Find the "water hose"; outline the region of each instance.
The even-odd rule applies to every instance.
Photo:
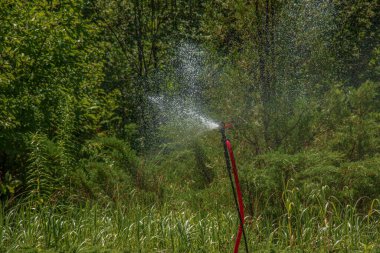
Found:
[[[244,208],[241,190],[239,181],[238,177],[238,173],[235,159],[231,144],[231,143],[226,137],[225,132],[226,124],[222,123],[220,130],[222,137],[222,141],[224,148],[224,153],[226,164],[227,170],[230,180],[232,190],[234,198],[236,208],[240,222],[239,228],[237,234],[234,249],[234,253],[238,253],[239,245],[240,245],[241,237],[243,234],[245,245],[245,249],[246,253],[248,253],[248,247],[247,240],[244,228]],[[234,177],[234,181],[232,178],[232,173]],[[236,184],[236,190],[234,189]]]

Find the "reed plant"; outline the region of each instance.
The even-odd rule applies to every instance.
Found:
[[[187,203],[174,206],[167,204],[159,206],[154,205],[149,207],[138,204],[123,205],[119,204],[108,204],[102,205],[88,202],[81,205],[52,205],[40,206],[21,204],[13,207],[9,210],[1,209],[0,226],[0,251],[5,252],[230,252],[233,247],[235,234],[238,226],[238,219],[233,210],[219,210],[206,213],[201,210],[195,210],[187,207]],[[283,192],[285,212],[277,218],[260,216],[246,216],[246,230],[251,252],[376,252],[380,250],[380,200],[375,199],[365,214],[358,213],[355,205],[343,205],[334,197],[325,198],[322,188],[309,195],[309,203],[299,201],[296,188]]]

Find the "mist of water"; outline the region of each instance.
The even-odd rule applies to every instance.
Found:
[[[162,96],[150,96],[149,100],[153,103],[159,108],[162,120],[164,118],[164,123],[179,128],[192,130],[195,129],[199,129],[199,131],[212,130],[218,128],[219,124],[205,115],[200,112],[196,110],[195,106],[189,105],[184,104],[184,102],[178,99],[174,98],[169,98]]]
[[[203,73],[204,55],[203,51],[193,44],[189,43],[182,43],[178,48],[176,53],[175,60],[173,60],[174,75],[174,81],[177,82],[179,87],[174,94],[162,94],[149,97],[150,102],[157,107],[161,126],[162,125],[168,126],[179,134],[187,133],[201,133],[210,130],[216,129],[220,126],[217,122],[206,115],[204,106],[202,104],[202,97],[201,77]]]
[[[323,66],[320,66],[320,59],[324,59],[329,53],[328,43],[329,35],[334,28],[332,19],[334,12],[333,4],[328,0],[308,0],[306,1],[293,1],[283,7],[277,17],[273,41],[273,58],[266,60],[270,63],[274,59],[272,76],[269,77],[273,87],[274,102],[272,113],[279,114],[275,117],[287,117],[293,113],[295,104],[300,100],[307,101],[310,94],[314,92],[314,84],[320,82],[321,75],[326,78],[328,71],[323,71]],[[158,116],[161,125],[170,126],[172,130],[180,134],[193,131],[201,132],[218,128],[218,123],[209,117],[209,112],[202,99],[205,87],[202,83],[202,79],[207,73],[207,64],[205,60],[205,53],[199,46],[192,43],[183,42],[178,47],[172,61],[173,66],[170,80],[174,85],[173,92],[166,88],[166,94],[150,95],[149,100],[158,110]],[[251,81],[258,92],[260,84],[255,76]],[[253,106],[260,103],[258,98],[258,102],[246,104]],[[232,91],[235,86],[228,86]],[[252,101],[255,96],[248,96]],[[310,66],[316,67],[310,71]],[[214,91],[220,87],[213,87]],[[254,110],[247,105],[248,109]],[[163,82],[168,81],[164,78]]]

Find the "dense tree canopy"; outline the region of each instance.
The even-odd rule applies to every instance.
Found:
[[[196,83],[197,91],[191,90],[214,117],[232,119],[236,124],[237,139],[245,151],[247,167],[254,162],[250,156],[278,152],[293,156],[305,152],[332,152],[348,163],[379,164],[379,150],[380,6],[379,1],[362,1],[355,3],[343,0],[325,1],[262,0],[248,1],[120,0],[42,1],[17,1],[3,0],[0,4],[0,192],[3,200],[37,196],[38,202],[72,194],[72,187],[76,187],[89,198],[99,191],[115,199],[113,187],[119,187],[118,179],[126,187],[137,187],[159,192],[148,180],[155,175],[143,161],[174,139],[160,128],[163,123],[154,105],[148,100],[152,96],[171,95],[183,98],[189,91],[183,87],[189,80]],[[178,74],[182,63],[180,58],[188,57],[192,63],[197,61],[192,54],[197,53],[194,47],[203,52],[202,71],[195,79]],[[215,175],[206,164],[206,155],[196,143],[186,147],[193,151],[200,175],[206,176],[206,185],[210,184]],[[372,173],[378,177],[380,172],[370,166],[360,165]],[[367,193],[359,189],[355,198]],[[374,191],[371,196],[376,197],[380,191]],[[312,161],[305,173],[314,166]],[[292,176],[302,178],[301,174]]]

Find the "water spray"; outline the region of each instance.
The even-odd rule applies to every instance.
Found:
[[[222,137],[222,141],[224,148],[224,153],[226,164],[226,166],[230,181],[235,203],[236,208],[240,222],[239,228],[237,234],[234,249],[234,253],[237,253],[240,245],[241,237],[243,234],[245,245],[245,249],[246,253],[248,253],[248,245],[244,227],[244,208],[241,190],[240,187],[235,159],[230,140],[227,139],[225,131],[233,126],[231,123],[224,123],[222,122],[220,126],[220,130]],[[231,178],[233,173],[234,180]]]

